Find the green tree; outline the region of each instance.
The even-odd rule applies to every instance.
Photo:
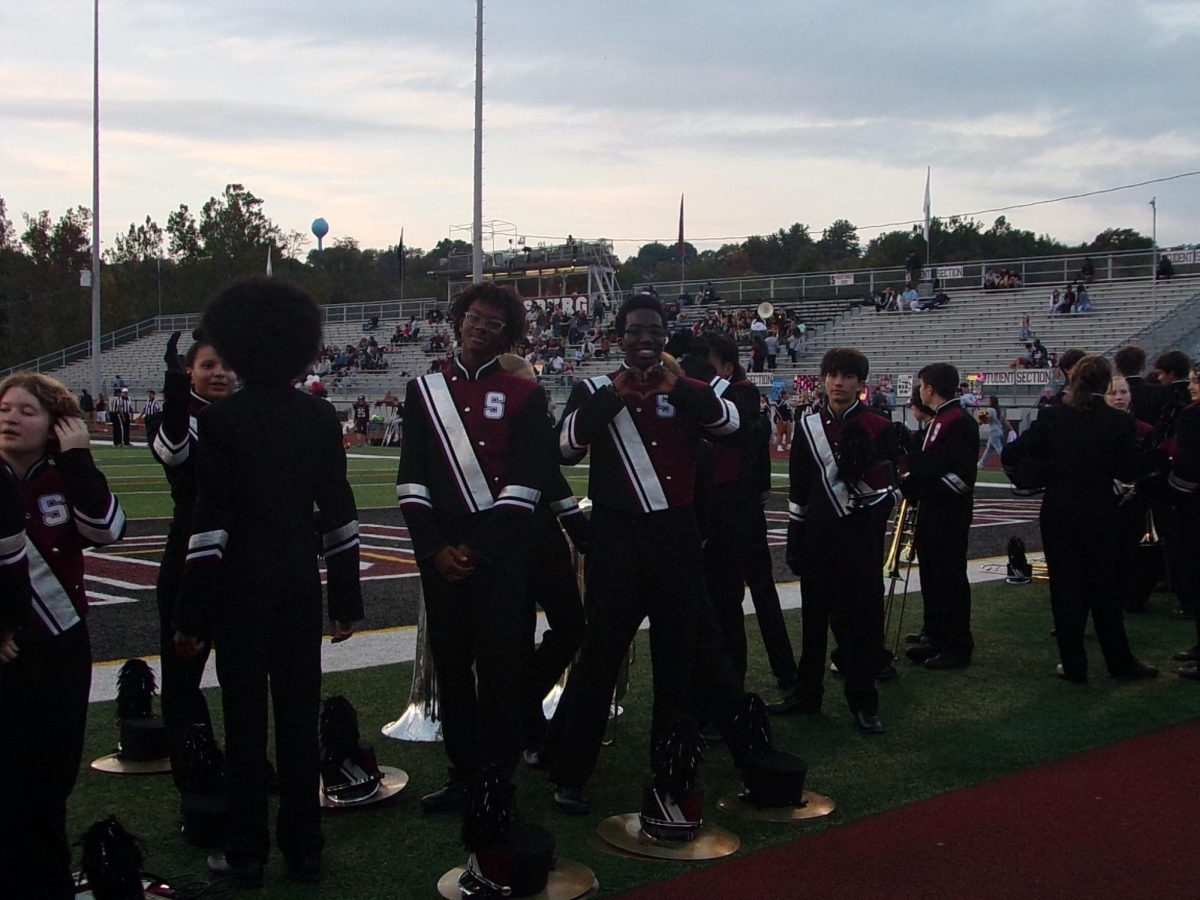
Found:
[[[1151,248],[1154,244],[1151,238],[1129,228],[1109,228],[1098,234],[1089,246],[1092,251],[1116,251]]]
[[[113,247],[105,253],[106,262],[114,264],[141,262],[147,260],[156,260],[161,257],[164,239],[164,231],[150,216],[146,216],[144,223],[140,225],[131,224],[125,234],[116,236]]]
[[[192,261],[200,258],[202,246],[200,234],[194,217],[186,204],[180,204],[178,209],[169,214],[166,229],[170,256],[177,261]]]
[[[846,219],[837,219],[824,231],[821,240],[817,242],[817,248],[826,266],[835,268],[859,262],[860,256],[860,242],[856,227]]]
[[[7,214],[6,204],[4,198],[0,196],[0,249],[10,248],[14,245],[16,238],[15,230],[12,223]]]

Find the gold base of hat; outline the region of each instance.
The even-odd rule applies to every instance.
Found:
[[[596,832],[604,841],[620,850],[640,857],[671,860],[708,860],[721,858],[733,854],[740,847],[740,838],[722,827],[709,823],[703,824],[694,840],[685,842],[661,841],[642,833],[639,813],[631,813],[609,817],[597,826]]]
[[[577,900],[595,895],[599,890],[599,882],[590,868],[583,864],[572,860],[559,857],[555,862],[555,867],[550,871],[547,886],[542,892],[534,895],[527,895],[533,900]],[[447,900],[461,900],[462,894],[458,885],[459,879],[465,871],[465,867],[459,866],[448,871],[438,881],[438,894]]]
[[[107,774],[128,775],[150,775],[165,774],[171,772],[171,760],[167,757],[155,760],[142,761],[126,760],[115,753],[95,759],[90,765],[91,770]]]
[[[826,796],[805,790],[803,794],[803,804],[799,806],[771,807],[758,807],[748,801],[745,794],[719,798],[717,808],[736,817],[756,821],[781,823],[814,819],[829,815],[836,807],[835,803]]]
[[[163,893],[151,893],[149,889],[159,885],[160,883],[143,879],[143,892],[142,897],[146,900],[161,900]],[[94,900],[94,895],[92,891],[88,889],[74,895],[74,900]],[[77,883],[81,876],[75,872]]]
[[[409,781],[409,775],[403,770],[388,766],[378,766],[383,777],[377,791],[369,797],[359,801],[338,803],[328,798],[322,789],[320,793],[320,801],[322,808],[336,810],[358,809],[384,802],[391,799],[401,792],[407,785]]]

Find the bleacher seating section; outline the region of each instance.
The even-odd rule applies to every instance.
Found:
[[[823,351],[834,346],[856,346],[869,356],[873,374],[910,374],[926,361],[949,360],[964,373],[1005,369],[1022,351],[1017,320],[1028,312],[1034,332],[1050,352],[1061,352],[1072,345],[1102,353],[1200,292],[1200,275],[1160,282],[1153,288],[1145,281],[1118,281],[1094,284],[1090,290],[1093,312],[1052,317],[1047,313],[1049,289],[1041,286],[1009,290],[956,290],[948,308],[917,312],[875,312],[873,308],[847,304],[845,300],[802,301],[776,298],[776,308],[794,311],[809,325],[806,350],[794,365],[781,350],[776,374],[784,378],[817,372]],[[373,402],[390,390],[402,397],[408,378],[427,372],[432,357],[418,344],[408,343],[387,354],[388,370],[326,378],[331,400],[349,403],[363,393]],[[107,394],[117,373],[122,376],[139,406],[148,389],[158,389],[162,382],[164,333],[155,333],[104,352],[102,359],[102,390]],[[358,343],[364,334],[361,322],[326,324],[325,344],[337,347]],[[82,359],[51,373],[77,392],[90,380],[90,360]],[[574,378],[594,376],[611,370],[614,360],[589,359],[575,372]],[[569,378],[543,378],[552,395],[561,403],[570,387]],[[384,320],[372,334],[384,348],[398,322]],[[742,307],[725,302],[719,308],[734,312]],[[688,317],[700,315],[706,307],[688,309]]]

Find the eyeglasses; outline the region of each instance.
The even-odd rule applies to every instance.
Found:
[[[625,329],[625,335],[635,340],[639,340],[645,337],[655,340],[666,338],[666,331],[664,328],[655,326],[646,327],[642,326],[630,326]]]
[[[473,326],[482,328],[491,333],[498,333],[506,327],[506,321],[499,319],[485,317],[471,311],[464,313],[464,323]]]

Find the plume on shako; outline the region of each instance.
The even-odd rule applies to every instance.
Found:
[[[773,742],[772,731],[765,704],[761,697],[754,693],[746,693],[733,721],[733,734],[731,750],[735,757],[735,762],[740,762],[764,756],[772,750]]]
[[[152,717],[152,699],[157,690],[156,680],[153,671],[144,659],[136,658],[125,661],[118,674],[117,719],[147,719]]]
[[[179,763],[180,770],[177,777],[181,787],[187,790],[215,793],[223,790],[224,755],[215,741],[210,724],[198,722],[191,725],[185,735],[181,757]]]
[[[478,853],[502,840],[506,836],[513,821],[513,810],[515,799],[515,788],[497,767],[490,767],[482,772],[477,783],[470,794],[465,808],[461,835],[463,844],[470,853]]]
[[[129,833],[114,815],[91,825],[77,843],[82,848],[81,869],[83,881],[97,900],[140,900],[143,896],[142,868],[144,859],[144,848],[141,840]]]
[[[698,768],[703,759],[704,742],[695,718],[682,716],[673,723],[655,744],[652,750],[651,761],[655,787],[678,798],[695,790]]]

